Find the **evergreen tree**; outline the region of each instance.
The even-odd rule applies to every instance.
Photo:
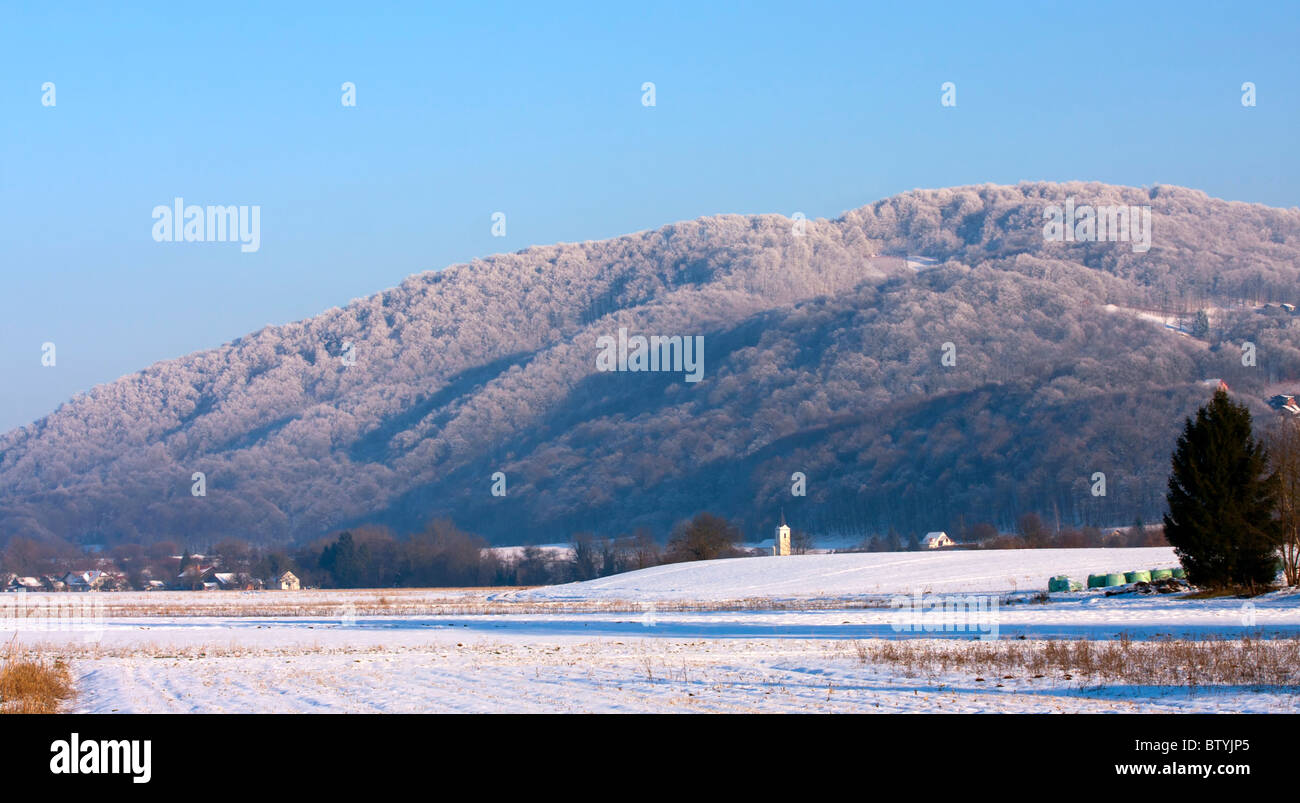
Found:
[[[893,552],[902,551],[902,542],[899,534],[891,524],[888,532],[887,539],[887,551]]]
[[[1234,403],[1221,388],[1209,404],[1199,409],[1194,420],[1188,418],[1173,455],[1167,500],[1169,511],[1164,517],[1165,533],[1187,572],[1189,582],[1202,587],[1217,589],[1237,587],[1252,589],[1271,584],[1275,578],[1274,555],[1282,534],[1275,513],[1277,506],[1277,477],[1269,472],[1266,448],[1253,436],[1250,412],[1242,405]]]
[[[337,587],[354,587],[359,584],[364,566],[363,556],[359,552],[351,532],[345,531],[339,537],[335,543],[328,546],[322,551],[319,563],[320,568],[329,573]]]
[[[1197,312],[1192,328],[1192,335],[1198,338],[1203,338],[1209,335],[1210,327],[1210,322],[1206,311],[1203,309]]]

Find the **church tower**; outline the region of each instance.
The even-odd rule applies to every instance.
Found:
[[[785,520],[783,510],[781,516],[781,523],[777,528],[773,552],[774,556],[789,556],[791,553],[791,530]]]

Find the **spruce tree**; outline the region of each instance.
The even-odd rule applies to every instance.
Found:
[[[886,539],[887,551],[893,552],[902,551],[902,542],[901,537],[891,524]]]
[[[1198,311],[1192,326],[1192,333],[1194,337],[1201,338],[1208,336],[1210,329],[1210,322],[1206,311],[1202,309]]]
[[[1169,511],[1164,517],[1165,535],[1175,549],[1192,585],[1213,589],[1241,588],[1254,589],[1271,584],[1275,580],[1274,555],[1282,534],[1275,513],[1277,505],[1277,478],[1268,472],[1268,457],[1264,446],[1253,436],[1250,412],[1243,405],[1235,404],[1221,388],[1209,403],[1196,412],[1195,419],[1187,419],[1173,456],[1167,499]]]

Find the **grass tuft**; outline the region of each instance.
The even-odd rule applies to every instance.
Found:
[[[49,659],[37,656],[19,654],[12,648],[0,658],[0,714],[42,714],[57,713],[63,705],[73,694],[71,675],[68,665],[61,658]]]
[[[891,664],[915,675],[967,672],[982,675],[1076,678],[1084,685],[1111,685],[1116,684],[1189,688],[1246,686],[1259,689],[1300,689],[1300,639],[1258,639],[1250,637],[1200,640],[1162,639],[1138,642],[1123,635],[1114,641],[1070,640],[1017,641],[937,641],[881,640],[854,644],[859,662]]]

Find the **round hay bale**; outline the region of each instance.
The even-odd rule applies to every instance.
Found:
[[[1125,573],[1125,582],[1130,583],[1145,582],[1149,583],[1152,579],[1152,575],[1150,571],[1142,570],[1138,570]]]

